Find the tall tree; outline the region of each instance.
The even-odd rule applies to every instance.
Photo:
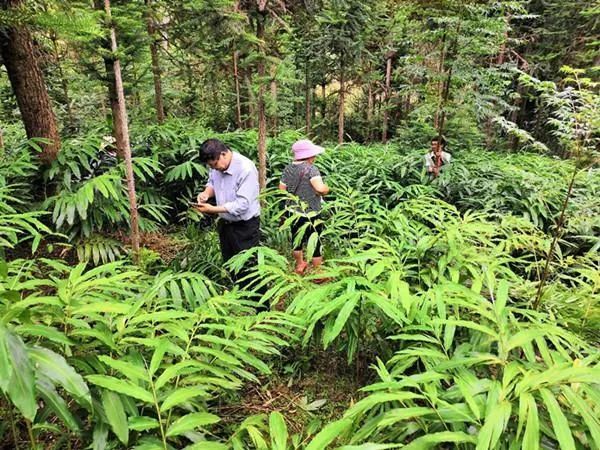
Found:
[[[61,146],[56,119],[47,90],[42,72],[38,64],[31,34],[24,24],[16,23],[0,28],[0,54],[7,71],[10,82],[17,101],[28,138],[44,138],[48,141],[41,144],[42,151],[39,158],[45,163],[50,163],[56,158]],[[24,0],[0,0],[0,9],[11,12],[17,17],[17,12],[24,4]]]
[[[267,124],[265,100],[266,83],[265,78],[265,66],[266,62],[265,43],[265,27],[267,0],[257,0],[256,35],[259,49],[258,64],[257,70],[259,79],[259,86],[257,103],[258,125],[258,149],[259,171],[259,184],[261,189],[266,188],[266,144]]]
[[[352,79],[356,63],[361,52],[363,43],[361,31],[365,28],[365,24],[369,19],[370,7],[364,2],[357,0],[329,0],[317,20],[322,31],[321,48],[325,49],[333,60],[339,85],[338,104],[338,143],[343,143],[345,134],[344,125],[346,102],[347,81]]]
[[[151,0],[145,0],[146,10],[146,17],[147,29],[150,40],[150,46],[151,62],[154,85],[155,105],[157,118],[157,122],[160,124],[164,123],[165,117],[162,90],[162,72],[160,63],[159,46],[160,39],[157,37],[156,22],[152,5]]]
[[[112,71],[114,75],[115,90],[117,98],[117,115],[113,117],[113,125],[117,139],[121,139],[121,143],[117,140],[117,147],[123,149],[123,157],[125,162],[127,186],[130,206],[131,238],[134,259],[136,263],[139,256],[139,224],[135,184],[128,127],[127,115],[121,70],[120,60],[117,56],[118,49],[115,29],[112,21],[110,0],[104,0],[104,9],[108,22],[110,37],[110,43],[112,55]]]

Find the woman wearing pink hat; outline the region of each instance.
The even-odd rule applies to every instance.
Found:
[[[304,250],[311,235],[315,231],[319,236],[321,232],[321,225],[317,223],[322,201],[321,197],[329,193],[329,188],[323,181],[319,170],[314,164],[316,156],[324,152],[324,148],[317,145],[308,140],[299,140],[293,144],[294,161],[284,168],[279,188],[299,197],[294,207],[295,211],[299,213],[299,217],[292,225],[292,243],[294,244],[299,233],[304,230],[302,238],[294,247],[293,255],[296,264],[295,272],[301,274],[305,271],[308,265],[304,258]],[[318,268],[323,261],[320,239],[315,249],[312,260],[313,267]]]

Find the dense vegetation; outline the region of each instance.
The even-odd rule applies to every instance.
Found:
[[[390,448],[559,449],[600,448],[600,204],[598,58],[598,8],[584,1],[503,2],[413,1],[116,1],[85,2],[0,0],[0,309],[0,449],[305,449],[381,450]],[[263,171],[262,246],[240,254],[223,267],[213,220],[188,208],[206,181],[207,169],[198,159],[199,145],[214,136],[258,163]],[[275,188],[294,141],[309,136],[328,147],[316,162],[332,190],[324,205],[324,273],[294,274],[291,261],[290,228],[296,216],[284,214],[285,194]],[[454,161],[432,180],[422,163],[432,136],[446,135]],[[249,261],[255,261],[244,290],[234,284],[231,276]],[[105,161],[112,134],[119,158],[114,165]],[[131,217],[134,208],[139,215],[140,251]],[[118,87],[115,61],[122,62],[123,93]],[[15,42],[27,64],[13,64]]]

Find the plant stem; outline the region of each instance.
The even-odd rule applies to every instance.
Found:
[[[18,450],[18,440],[15,421],[13,412],[12,405],[5,393],[5,398],[8,400],[7,405],[9,416],[10,424],[14,442],[14,448]]]
[[[564,223],[566,210],[572,193],[575,180],[579,170],[575,165],[568,188],[567,193],[562,206],[561,213],[557,222],[555,233],[550,247],[547,254],[545,265],[543,270],[535,300],[532,308],[537,311],[539,306],[544,287],[549,273],[549,268],[553,254],[562,230]]]
[[[155,386],[151,376],[149,380],[152,392],[154,403],[155,408],[157,413],[162,441],[164,450],[168,449],[167,445],[165,432],[162,420],[160,407],[158,403]]]
[[[32,421],[25,419],[26,424],[29,437],[31,444],[31,448],[32,450],[36,450],[37,449],[37,445],[34,438],[33,433],[31,422]]]

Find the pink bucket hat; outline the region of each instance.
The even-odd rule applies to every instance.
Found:
[[[315,156],[324,152],[325,150],[324,148],[315,144],[309,140],[303,139],[295,142],[292,146],[292,150],[294,153],[294,160],[301,160],[309,158]]]

